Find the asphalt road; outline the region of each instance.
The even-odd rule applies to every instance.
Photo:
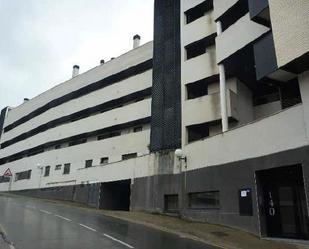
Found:
[[[92,210],[82,209],[77,207],[54,203],[43,200],[39,200],[25,197],[10,197],[0,195],[0,224],[7,234],[8,239],[13,242],[16,249],[122,249],[134,248],[139,249],[218,249],[218,248],[184,238],[168,233],[149,228],[144,226],[108,217]]]

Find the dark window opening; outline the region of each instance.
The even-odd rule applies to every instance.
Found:
[[[69,163],[65,164],[64,165],[64,169],[63,174],[70,174],[70,168],[71,164]]]
[[[37,150],[32,152],[28,154],[27,153],[27,157],[29,157],[34,156],[39,154],[44,153],[44,149],[40,149],[42,150]]]
[[[224,31],[229,28],[229,27],[235,23],[242,17],[246,15],[249,11],[248,0],[240,0],[233,6],[221,17],[220,16],[220,20],[222,24],[222,31]]]
[[[254,92],[253,97],[253,102],[254,106],[262,105],[280,100],[280,91],[278,86],[266,85],[262,85]]]
[[[112,132],[100,135],[99,135],[97,139],[100,140],[102,140],[118,136],[122,135],[121,134],[121,132],[119,131],[115,131],[117,132]]]
[[[88,168],[93,166],[93,160],[86,160],[85,163],[85,167]]]
[[[31,170],[29,170],[27,171],[19,172],[15,174],[15,181],[23,180],[26,179],[30,179],[31,177]]]
[[[298,79],[296,79],[298,78],[294,79],[282,84],[280,90],[281,90],[282,108],[283,109],[285,109],[300,103],[302,102]]]
[[[168,212],[174,213],[179,211],[179,206],[178,195],[165,195],[164,198],[165,211]]]
[[[202,79],[202,80],[197,81],[193,83],[188,84],[186,85],[187,91],[187,99],[193,99],[207,95],[208,95],[208,85],[206,79]]]
[[[141,126],[137,127],[134,127],[134,133],[139,132],[141,132],[143,129],[143,127]]]
[[[55,147],[56,151],[57,149],[61,149],[61,145],[56,145]]]
[[[50,166],[46,166],[45,169],[44,177],[46,177],[50,175]]]
[[[213,0],[207,0],[190,9],[185,12],[186,19],[186,23],[188,24],[200,18],[205,15],[205,13],[213,9]]]
[[[104,157],[100,159],[100,164],[103,165],[110,163],[109,162],[109,158],[108,157]]]
[[[189,208],[194,209],[219,209],[220,207],[220,192],[218,191],[209,191],[205,192],[195,193],[190,193],[189,196]]]
[[[205,138],[209,136],[209,125],[206,123],[202,123],[204,124],[192,125],[187,127],[188,137],[188,141],[189,143],[195,141]]]
[[[135,158],[137,157],[137,153],[128,153],[130,154],[126,154],[122,155],[122,160],[126,160],[130,159]]]
[[[55,170],[61,170],[62,165],[56,165],[55,168]]]
[[[87,141],[87,139],[79,139],[81,140],[77,140],[69,142],[69,146],[74,146],[88,142]]]
[[[185,47],[187,55],[187,60],[191,59],[206,53],[207,47],[208,47],[215,44],[215,40],[216,34],[213,34],[200,40],[194,42],[186,46]]]

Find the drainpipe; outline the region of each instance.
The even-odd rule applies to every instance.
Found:
[[[224,132],[228,131],[228,121],[227,110],[226,91],[226,81],[225,68],[223,63],[221,63],[217,66],[219,67],[220,87],[220,103],[221,109],[222,127],[222,132]],[[218,36],[222,34],[222,25],[220,21],[218,21],[216,22],[217,26],[217,34]]]

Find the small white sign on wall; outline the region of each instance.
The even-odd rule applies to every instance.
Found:
[[[247,197],[247,192],[248,191],[245,190],[241,191],[241,197]]]

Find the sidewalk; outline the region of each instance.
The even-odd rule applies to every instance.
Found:
[[[11,249],[15,248],[11,245],[11,243],[7,241],[6,236],[4,230],[1,226],[1,223],[0,226],[0,249]]]
[[[100,210],[104,215],[113,217],[140,224],[164,231],[173,233],[177,235],[207,243],[227,249],[305,249],[309,248],[307,245],[293,245],[282,242],[262,240],[251,234],[238,230],[218,225],[214,225],[206,223],[201,223],[186,221],[175,217],[171,217],[163,215],[140,212],[107,211]]]

